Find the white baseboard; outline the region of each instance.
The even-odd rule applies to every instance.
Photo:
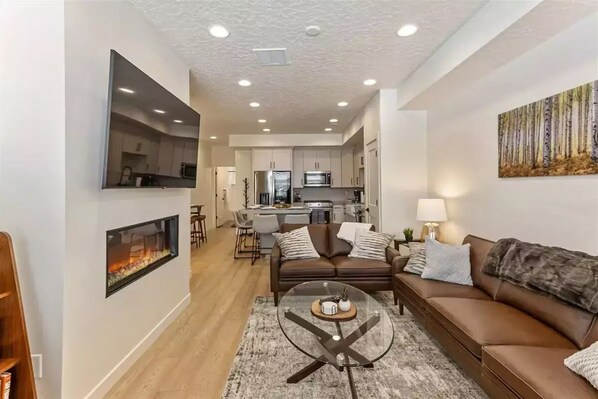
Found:
[[[160,335],[179,315],[190,303],[191,298],[191,294],[189,293],[132,349],[85,397],[85,399],[103,398],[114,385],[124,374],[141,356]]]

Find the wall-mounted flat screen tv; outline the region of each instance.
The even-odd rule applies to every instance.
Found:
[[[187,188],[196,188],[196,176],[198,153],[200,121],[200,115],[118,53],[112,49],[111,56],[110,83],[108,101],[108,116],[104,174],[102,188],[168,187]]]

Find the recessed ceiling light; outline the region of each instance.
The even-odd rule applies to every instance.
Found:
[[[366,79],[368,80],[364,80],[363,83],[364,85],[369,86],[376,84],[376,80],[374,79]]]
[[[209,32],[213,37],[220,38],[227,38],[230,34],[230,33],[224,26],[220,25],[213,25],[209,27]]]
[[[165,114],[165,111],[160,109],[154,109],[154,112],[161,114]]]
[[[407,25],[403,25],[397,32],[397,35],[401,37],[405,37],[410,36],[417,32],[418,28],[416,25],[410,24],[405,24]]]
[[[243,80],[239,80],[238,84],[241,86],[246,87],[251,86],[251,82],[249,80],[241,79]]]
[[[258,119],[258,122],[261,123],[265,123],[268,121],[265,119]]]
[[[118,89],[122,92],[130,94],[134,94],[136,92],[133,90],[128,88],[122,87],[121,87]]]
[[[213,140],[217,139],[217,136],[210,136],[209,138]]]
[[[337,123],[338,121],[338,119],[332,118],[334,119],[330,119],[329,122],[332,123]]]
[[[325,128],[324,130],[328,132],[333,130],[331,129],[333,128]]]
[[[268,128],[264,128],[263,131],[266,132],[270,132],[270,129]]]
[[[174,119],[176,120],[173,120],[173,122],[178,123],[183,123],[183,121],[178,119]]]
[[[257,102],[251,102],[249,105],[254,108],[260,107],[260,104]]]
[[[348,105],[348,102],[344,101],[340,102],[337,105],[340,107],[344,107]]]

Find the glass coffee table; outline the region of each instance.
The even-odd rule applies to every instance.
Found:
[[[313,359],[313,362],[287,379],[287,383],[297,383],[325,365],[331,365],[340,372],[347,371],[352,398],[357,398],[352,372],[352,367],[365,367],[370,368],[390,350],[394,336],[394,330],[391,320],[381,304],[365,292],[343,283],[328,281],[312,281],[295,286],[284,295],[279,304],[277,314],[279,324],[285,336],[297,349]],[[314,316],[311,311],[311,306],[314,301],[333,295],[339,295],[346,288],[349,293],[349,299],[357,310],[356,318],[346,321],[327,321]]]

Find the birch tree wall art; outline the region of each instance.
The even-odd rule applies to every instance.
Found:
[[[498,115],[498,149],[499,177],[556,176],[598,174],[598,80],[577,87],[544,99]]]

